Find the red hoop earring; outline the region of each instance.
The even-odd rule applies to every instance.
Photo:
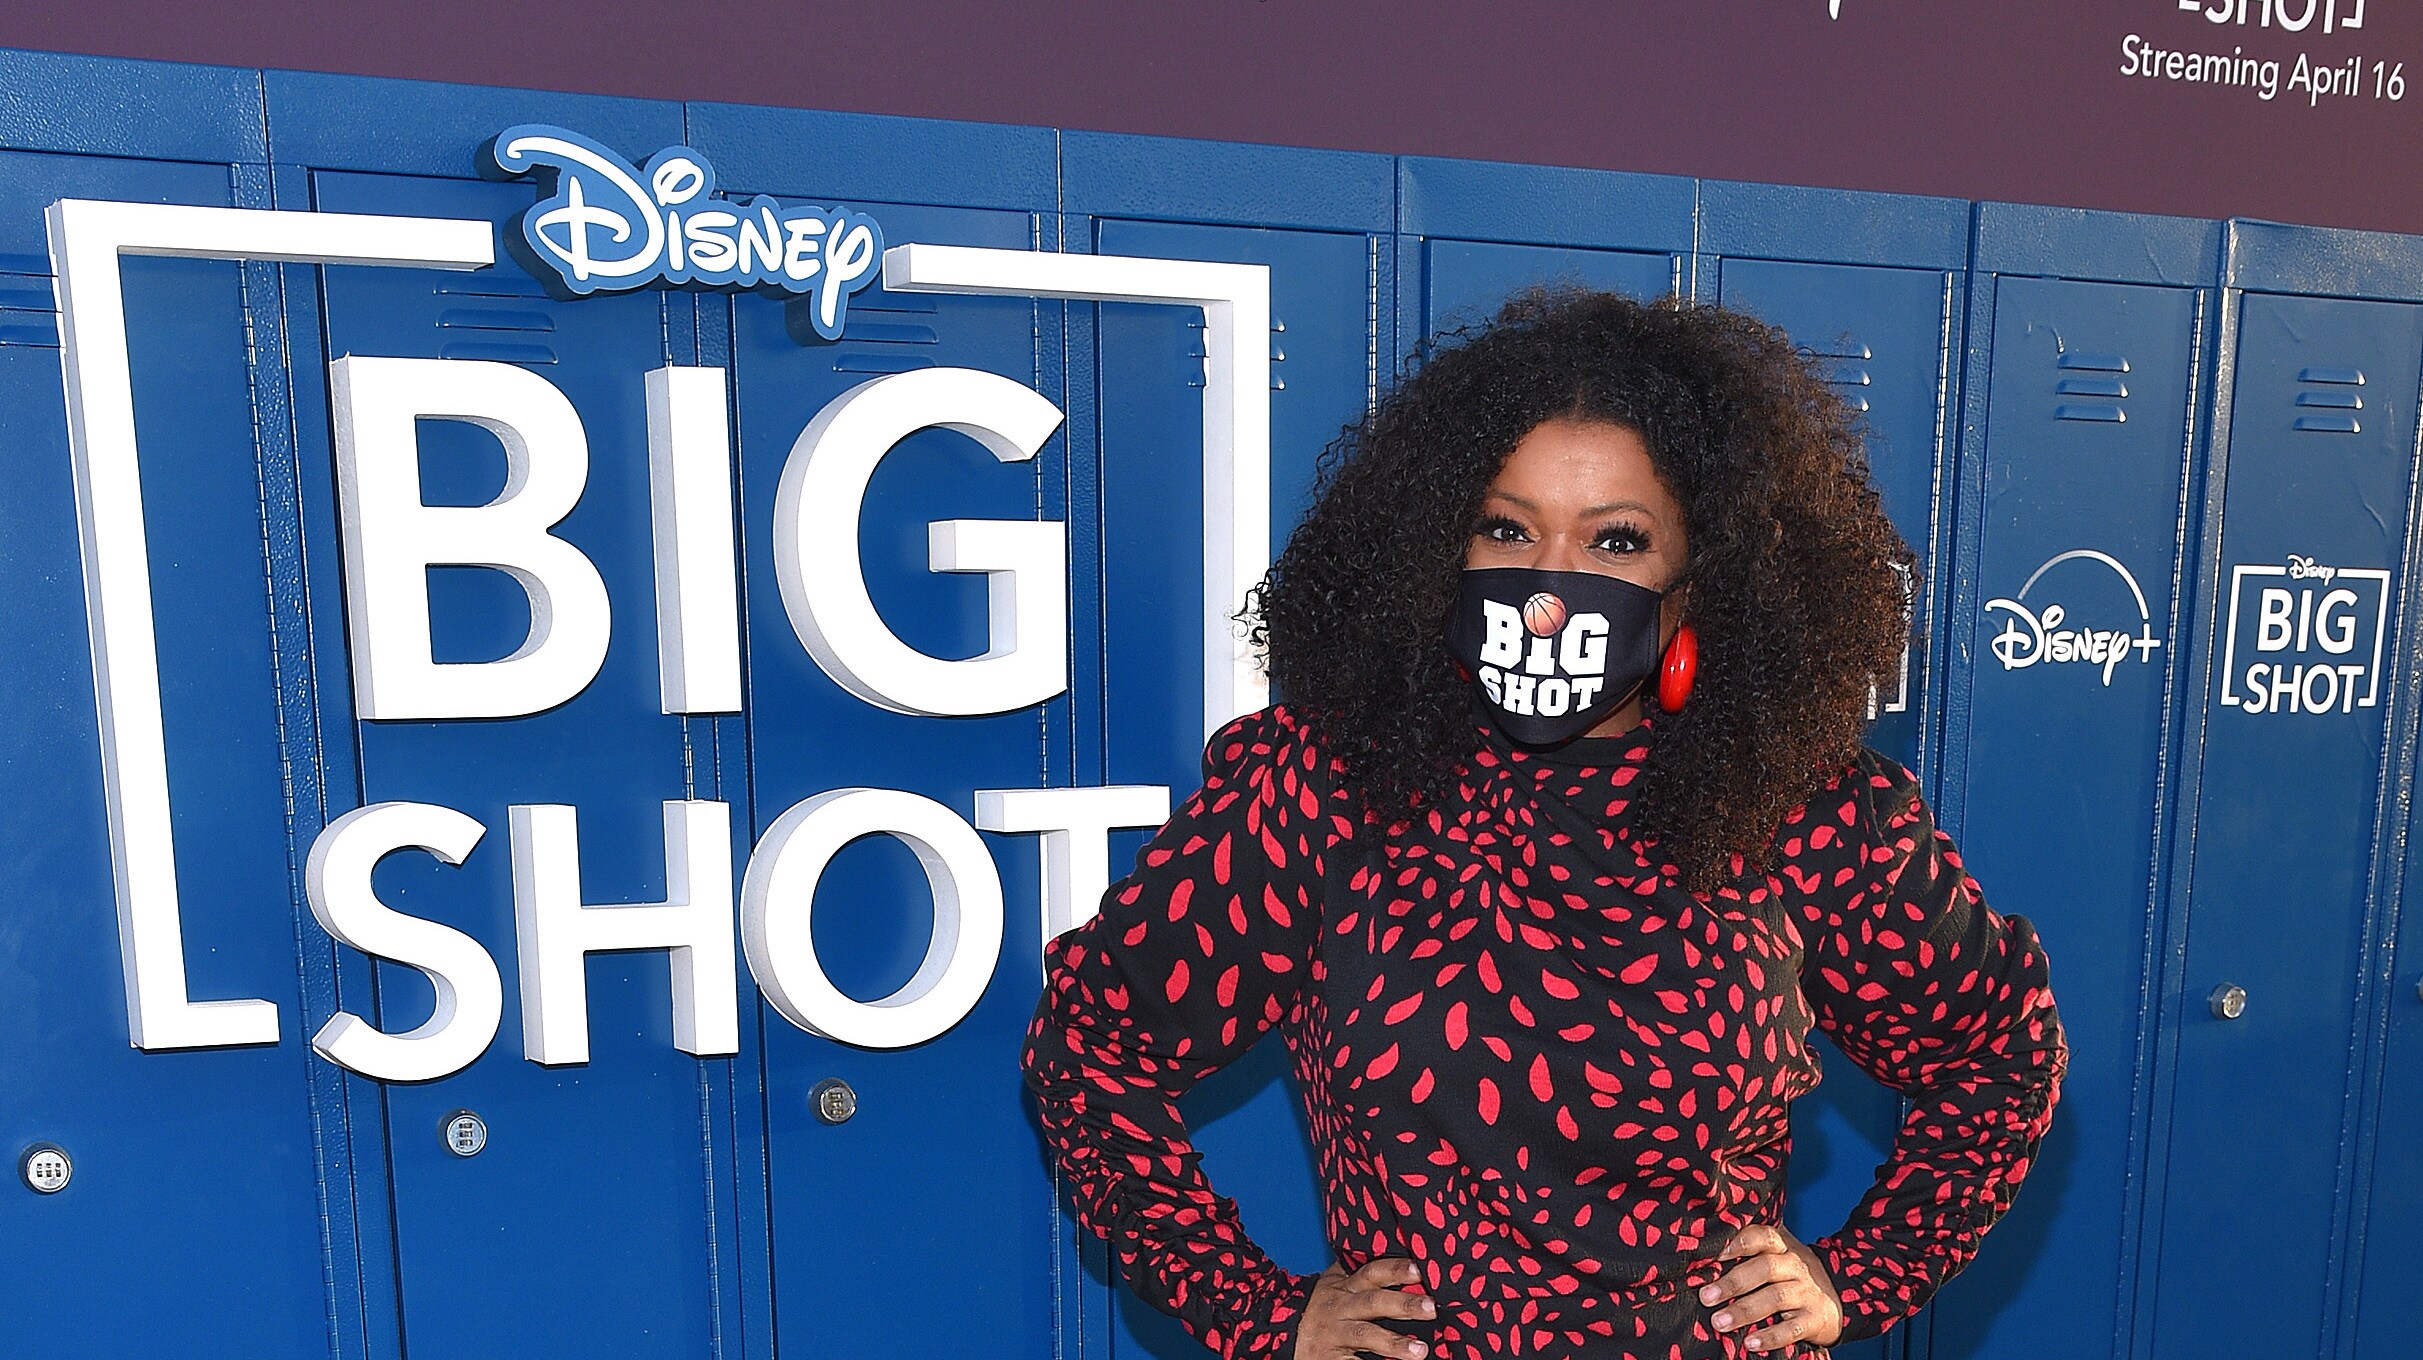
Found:
[[[1698,658],[1698,645],[1695,630],[1687,622],[1678,627],[1664,651],[1659,668],[1657,696],[1660,707],[1668,713],[1679,712],[1687,701],[1695,683]]]

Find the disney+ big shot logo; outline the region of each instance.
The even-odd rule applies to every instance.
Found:
[[[552,175],[552,193],[523,215],[516,250],[536,274],[576,296],[632,290],[661,283],[732,287],[766,287],[813,298],[813,327],[825,340],[840,338],[848,298],[874,281],[883,254],[883,234],[874,219],[842,208],[787,207],[764,194],[743,202],[720,197],[714,172],[700,153],[684,145],[664,149],[640,169],[592,139],[560,127],[524,124],[501,132],[490,145],[482,168],[505,178]]]

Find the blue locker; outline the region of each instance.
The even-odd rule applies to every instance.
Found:
[[[1484,322],[1509,296],[1539,284],[1572,284],[1648,298],[1692,291],[1695,182],[1674,177],[1413,157],[1398,161],[1397,230],[1406,237],[1400,244],[1398,344],[1407,358],[1430,336]]]
[[[317,312],[296,319],[291,355],[305,468],[306,559],[321,654],[320,729],[328,735],[328,816],[360,804],[405,798],[455,807],[484,823],[487,835],[459,869],[408,853],[382,863],[374,881],[389,902],[470,933],[507,976],[505,1021],[486,1055],[459,1075],[420,1086],[346,1078],[359,1164],[383,1168],[388,1185],[361,1187],[391,1213],[392,1260],[372,1241],[362,1270],[395,1272],[401,1345],[406,1352],[601,1347],[675,1356],[708,1352],[721,1284],[709,1241],[712,1188],[697,1176],[706,1148],[729,1137],[728,1118],[710,1118],[701,1061],[671,1046],[668,958],[661,951],[598,957],[588,967],[592,1061],[544,1069],[522,1058],[507,805],[568,802],[577,807],[583,901],[652,902],[666,895],[660,801],[722,794],[690,776],[683,723],[658,712],[643,374],[670,361],[666,294],[645,293],[559,302],[509,258],[471,275],[331,267],[289,283]],[[325,403],[327,362],[345,354],[497,361],[535,371],[570,398],[589,439],[588,485],[560,532],[594,562],[606,582],[615,625],[604,671],[573,701],[529,718],[422,724],[357,720],[337,640],[344,630]],[[480,182],[470,172],[482,141],[518,121],[565,121],[641,158],[683,138],[678,107],[280,74],[267,87],[282,207],[511,220],[536,200],[531,184]],[[521,641],[529,615],[522,592],[497,572],[451,568],[432,574],[432,636],[439,661],[493,660]],[[480,504],[503,488],[503,459],[494,438],[457,421],[421,423],[423,492],[430,504]],[[394,1032],[427,1017],[431,992],[417,971],[342,953],[336,997]],[[489,1128],[486,1150],[469,1159],[449,1152],[439,1131],[455,1110],[476,1112]]]
[[[858,1048],[800,1030],[764,1003],[756,1006],[745,1095],[763,1115],[764,1222],[742,1241],[744,1254],[770,1238],[771,1344],[783,1353],[817,1351],[880,1320],[885,1346],[915,1353],[1054,1354],[1057,1212],[1021,1087],[1017,1052],[1036,999],[1041,942],[1034,838],[994,837],[1008,927],[991,983],[972,1013],[941,1037],[902,1051]],[[745,751],[753,841],[800,799],[851,786],[906,789],[970,816],[976,789],[1067,784],[1067,695],[1041,706],[979,717],[933,718],[884,711],[850,694],[819,668],[793,630],[777,586],[771,537],[777,484],[802,428],[840,394],[881,376],[941,366],[980,369],[1026,384],[1066,410],[1056,301],[892,293],[875,286],[856,296],[840,338],[822,340],[801,303],[752,294],[707,300],[706,347],[728,342],[736,414],[747,642]],[[713,105],[693,107],[691,136],[735,192],[848,208],[875,217],[888,240],[1031,250],[1050,232],[1052,133]],[[1065,427],[1035,460],[1004,465],[966,436],[932,428],[903,439],[879,464],[860,515],[861,557],[876,608],[904,642],[934,657],[980,656],[989,633],[985,579],[929,569],[926,524],[943,519],[1064,520],[1068,465]],[[864,1002],[890,995],[918,971],[934,926],[933,897],[915,858],[899,840],[870,836],[834,858],[814,899],[818,959],[841,991]],[[816,1118],[812,1092],[831,1078],[850,1084],[857,1114],[837,1125]],[[917,1279],[938,1270],[954,1280],[950,1307],[919,1306]],[[1082,620],[1071,618],[1073,648],[1090,649]]]
[[[2368,977],[2378,989],[2383,1025],[2383,1056],[2373,1088],[2373,1099],[2360,1126],[2371,1134],[2366,1178],[2358,1183],[2365,1216],[2350,1267],[2351,1295],[2347,1352],[2359,1360],[2389,1360],[2410,1345],[2413,1282],[2401,1249],[2402,1229],[2423,1217],[2423,1171],[2412,1134],[2423,1117],[2423,909],[2423,882],[2418,882],[2417,861],[2407,860],[2395,926]],[[2405,843],[2414,845],[2417,828],[2410,794]]]
[[[1715,260],[1717,301],[1771,321],[1793,337],[1865,423],[1871,475],[1888,513],[1921,560],[1923,580],[1912,584],[1913,649],[1901,673],[1880,683],[1870,744],[1915,770],[1927,770],[1923,715],[1931,635],[1942,590],[1935,558],[1948,410],[1954,390],[1969,236],[1969,205],[1955,200],[1708,182],[1701,188],[1701,253]]]
[[[281,1045],[142,1053],[129,1046],[61,371],[59,322],[43,211],[60,197],[254,207],[266,201],[257,81],[251,72],[0,52],[0,86],[25,94],[0,115],[0,470],[10,490],[0,498],[0,673],[12,706],[0,753],[8,788],[6,944],[0,947],[0,1129],[11,1165],[38,1140],[65,1148],[74,1170],[64,1190],[41,1196],[15,1182],[0,1200],[0,1268],[25,1284],[25,1303],[0,1314],[0,1353],[54,1355],[163,1349],[300,1355],[326,1349],[335,1308],[325,1272],[351,1270],[340,1246],[323,1244],[309,1054],[288,869],[278,678],[264,584],[271,560],[254,398],[275,351],[254,365],[246,336],[264,308],[257,275],[232,262],[135,258],[122,263],[145,513],[189,994],[194,999],[264,998],[280,1006]]]
[[[1897,674],[1879,679],[1868,743],[1926,777],[1932,752],[1926,726],[1933,635],[1943,592],[1937,547],[1947,405],[1953,391],[1969,232],[1968,204],[1954,201],[1704,181],[1700,190],[1702,276],[1713,267],[1716,301],[1756,314],[1788,332],[1865,423],[1871,475],[1889,513],[1919,558],[1922,572],[1911,584],[1911,642]],[[1795,1232],[1807,1239],[1839,1228],[1869,1189],[1902,1114],[1899,1100],[1824,1043],[1828,1081],[1796,1105],[1787,1213]],[[1890,1336],[1844,1353],[1885,1354],[1896,1345]]]
[[[1935,1356],[2034,1356],[2052,1339],[2067,1353],[2103,1353],[2129,1334],[2143,1138],[2139,1082],[2156,1039],[2150,980],[2158,962],[2160,880],[2181,632],[2182,527],[2208,380],[2203,338],[2220,254],[2216,224],[1993,205],[1980,207],[1974,285],[1983,332],[1969,345],[1971,424],[1959,505],[1964,601],[1952,618],[1945,784],[1962,809],[1962,850],[1998,910],[2029,917],[2046,943],[2073,1055],[2059,1113],[2025,1190],[1969,1270],[1932,1307]]]
[[[1271,542],[1274,555],[1308,505],[1318,454],[1363,411],[1374,389],[1390,201],[1387,159],[1072,133],[1064,135],[1064,194],[1072,240],[1086,240],[1096,253],[1267,264],[1271,271]],[[1200,782],[1202,626],[1189,602],[1202,598],[1200,547],[1203,345],[1200,311],[1106,303],[1093,311],[1102,605],[1101,707],[1081,696],[1077,724],[1081,763],[1091,753],[1105,782],[1166,784],[1180,800]],[[1237,1200],[1254,1239],[1287,1269],[1315,1273],[1331,1261],[1300,1109],[1283,1047],[1272,1038],[1192,1092],[1184,1104],[1215,1186]],[[1185,1358],[1200,1347],[1121,1286],[1114,1295],[1109,1353]],[[1223,224],[1238,204],[1256,204],[1266,228]]]
[[[2378,791],[2387,766],[2398,614],[2416,430],[2414,404],[2423,345],[2423,306],[2288,292],[2411,294],[2412,277],[2388,268],[2370,271],[2386,288],[2361,287],[2376,239],[2233,223],[2230,240],[2234,356],[2214,435],[2216,488],[2210,497],[2197,673],[2205,695],[2185,899],[2183,951],[2168,1002],[2177,1018],[2150,1327],[2153,1355],[2188,1355],[2223,1347],[2277,1354],[2333,1354],[2341,1236],[2362,1213],[2342,1201],[2364,1035],[2377,1031],[2360,988],[2372,901],[2381,890]]]

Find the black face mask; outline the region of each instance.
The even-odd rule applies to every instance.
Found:
[[[1589,731],[1637,692],[1658,667],[1661,592],[1598,573],[1509,568],[1465,570],[1446,638],[1450,653],[1471,671],[1497,724],[1515,742],[1535,746],[1556,745]]]

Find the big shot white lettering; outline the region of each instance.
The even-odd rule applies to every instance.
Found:
[[[2313,715],[2349,712],[2377,705],[2390,590],[2389,571],[2331,566],[2302,555],[2291,555],[2281,564],[2239,564],[2232,567],[2230,601],[2225,631],[2221,703],[2251,715]]]
[[[570,701],[596,676],[615,613],[593,562],[555,531],[585,487],[592,452],[577,411],[542,375],[503,364],[360,356],[336,360],[330,371],[356,709],[368,721],[519,717]],[[129,254],[469,270],[493,264],[493,227],[485,222],[64,200],[49,211],[131,1043],[146,1051],[279,1042],[279,1008],[262,997],[195,1001],[186,986],[120,259]],[[894,1023],[867,1025],[817,991],[806,899],[831,852],[787,834],[737,872],[722,803],[666,802],[667,901],[626,905],[586,901],[577,878],[573,805],[521,804],[509,815],[519,958],[526,1058],[547,1064],[586,1060],[585,957],[605,949],[665,952],[679,1048],[702,1055],[733,1051],[738,987],[729,934],[736,912],[757,983],[808,1029],[873,1048],[922,1041],[956,1023],[993,973],[1001,940],[998,878],[982,839],[959,813],[898,790],[853,790],[846,811],[813,797],[820,834],[894,835],[918,849],[936,899],[937,931],[917,980],[872,1008]],[[946,368],[879,379],[847,394],[803,433],[786,465],[790,558],[781,587],[806,649],[853,694],[908,713],[1013,712],[1065,688],[1065,529],[1054,522],[944,521],[927,528],[933,569],[987,573],[992,639],[984,656],[955,661],[915,654],[873,615],[857,565],[806,539],[837,522],[820,491],[852,502],[890,445],[920,427],[956,428],[1009,462],[1032,457],[1061,419],[1047,399],[998,375]],[[884,254],[892,289],[1199,305],[1212,355],[1205,386],[1205,730],[1265,700],[1230,618],[1267,563],[1268,275],[1263,267],[903,245]],[[422,853],[459,865],[492,829],[457,809],[391,802],[340,816],[313,842],[306,879],[309,910],[339,944],[422,971],[439,999],[427,1022],[397,1034],[341,1013],[315,1035],[314,1048],[349,1069],[386,1080],[428,1080],[462,1070],[493,1042],[504,986],[492,955],[471,937],[379,902],[369,871],[389,853]],[[731,712],[741,707],[725,374],[670,366],[645,375],[661,706],[666,713]],[[1046,936],[1083,918],[1082,889],[1108,881],[1108,830],[1157,822],[1167,789],[979,791],[987,828],[1043,835]],[[498,662],[436,663],[430,647],[426,574],[433,565],[502,570],[529,598],[531,623],[523,645]],[[415,431],[423,420],[468,421],[495,436],[509,464],[505,490],[486,506],[432,507],[420,502]]]
[[[1479,653],[1478,679],[1491,698],[1515,714],[1554,716],[1589,707],[1603,686],[1611,624],[1605,615],[1595,612],[1574,613],[1553,635],[1534,635],[1527,627],[1521,610],[1492,599],[1483,601],[1484,635]]]

